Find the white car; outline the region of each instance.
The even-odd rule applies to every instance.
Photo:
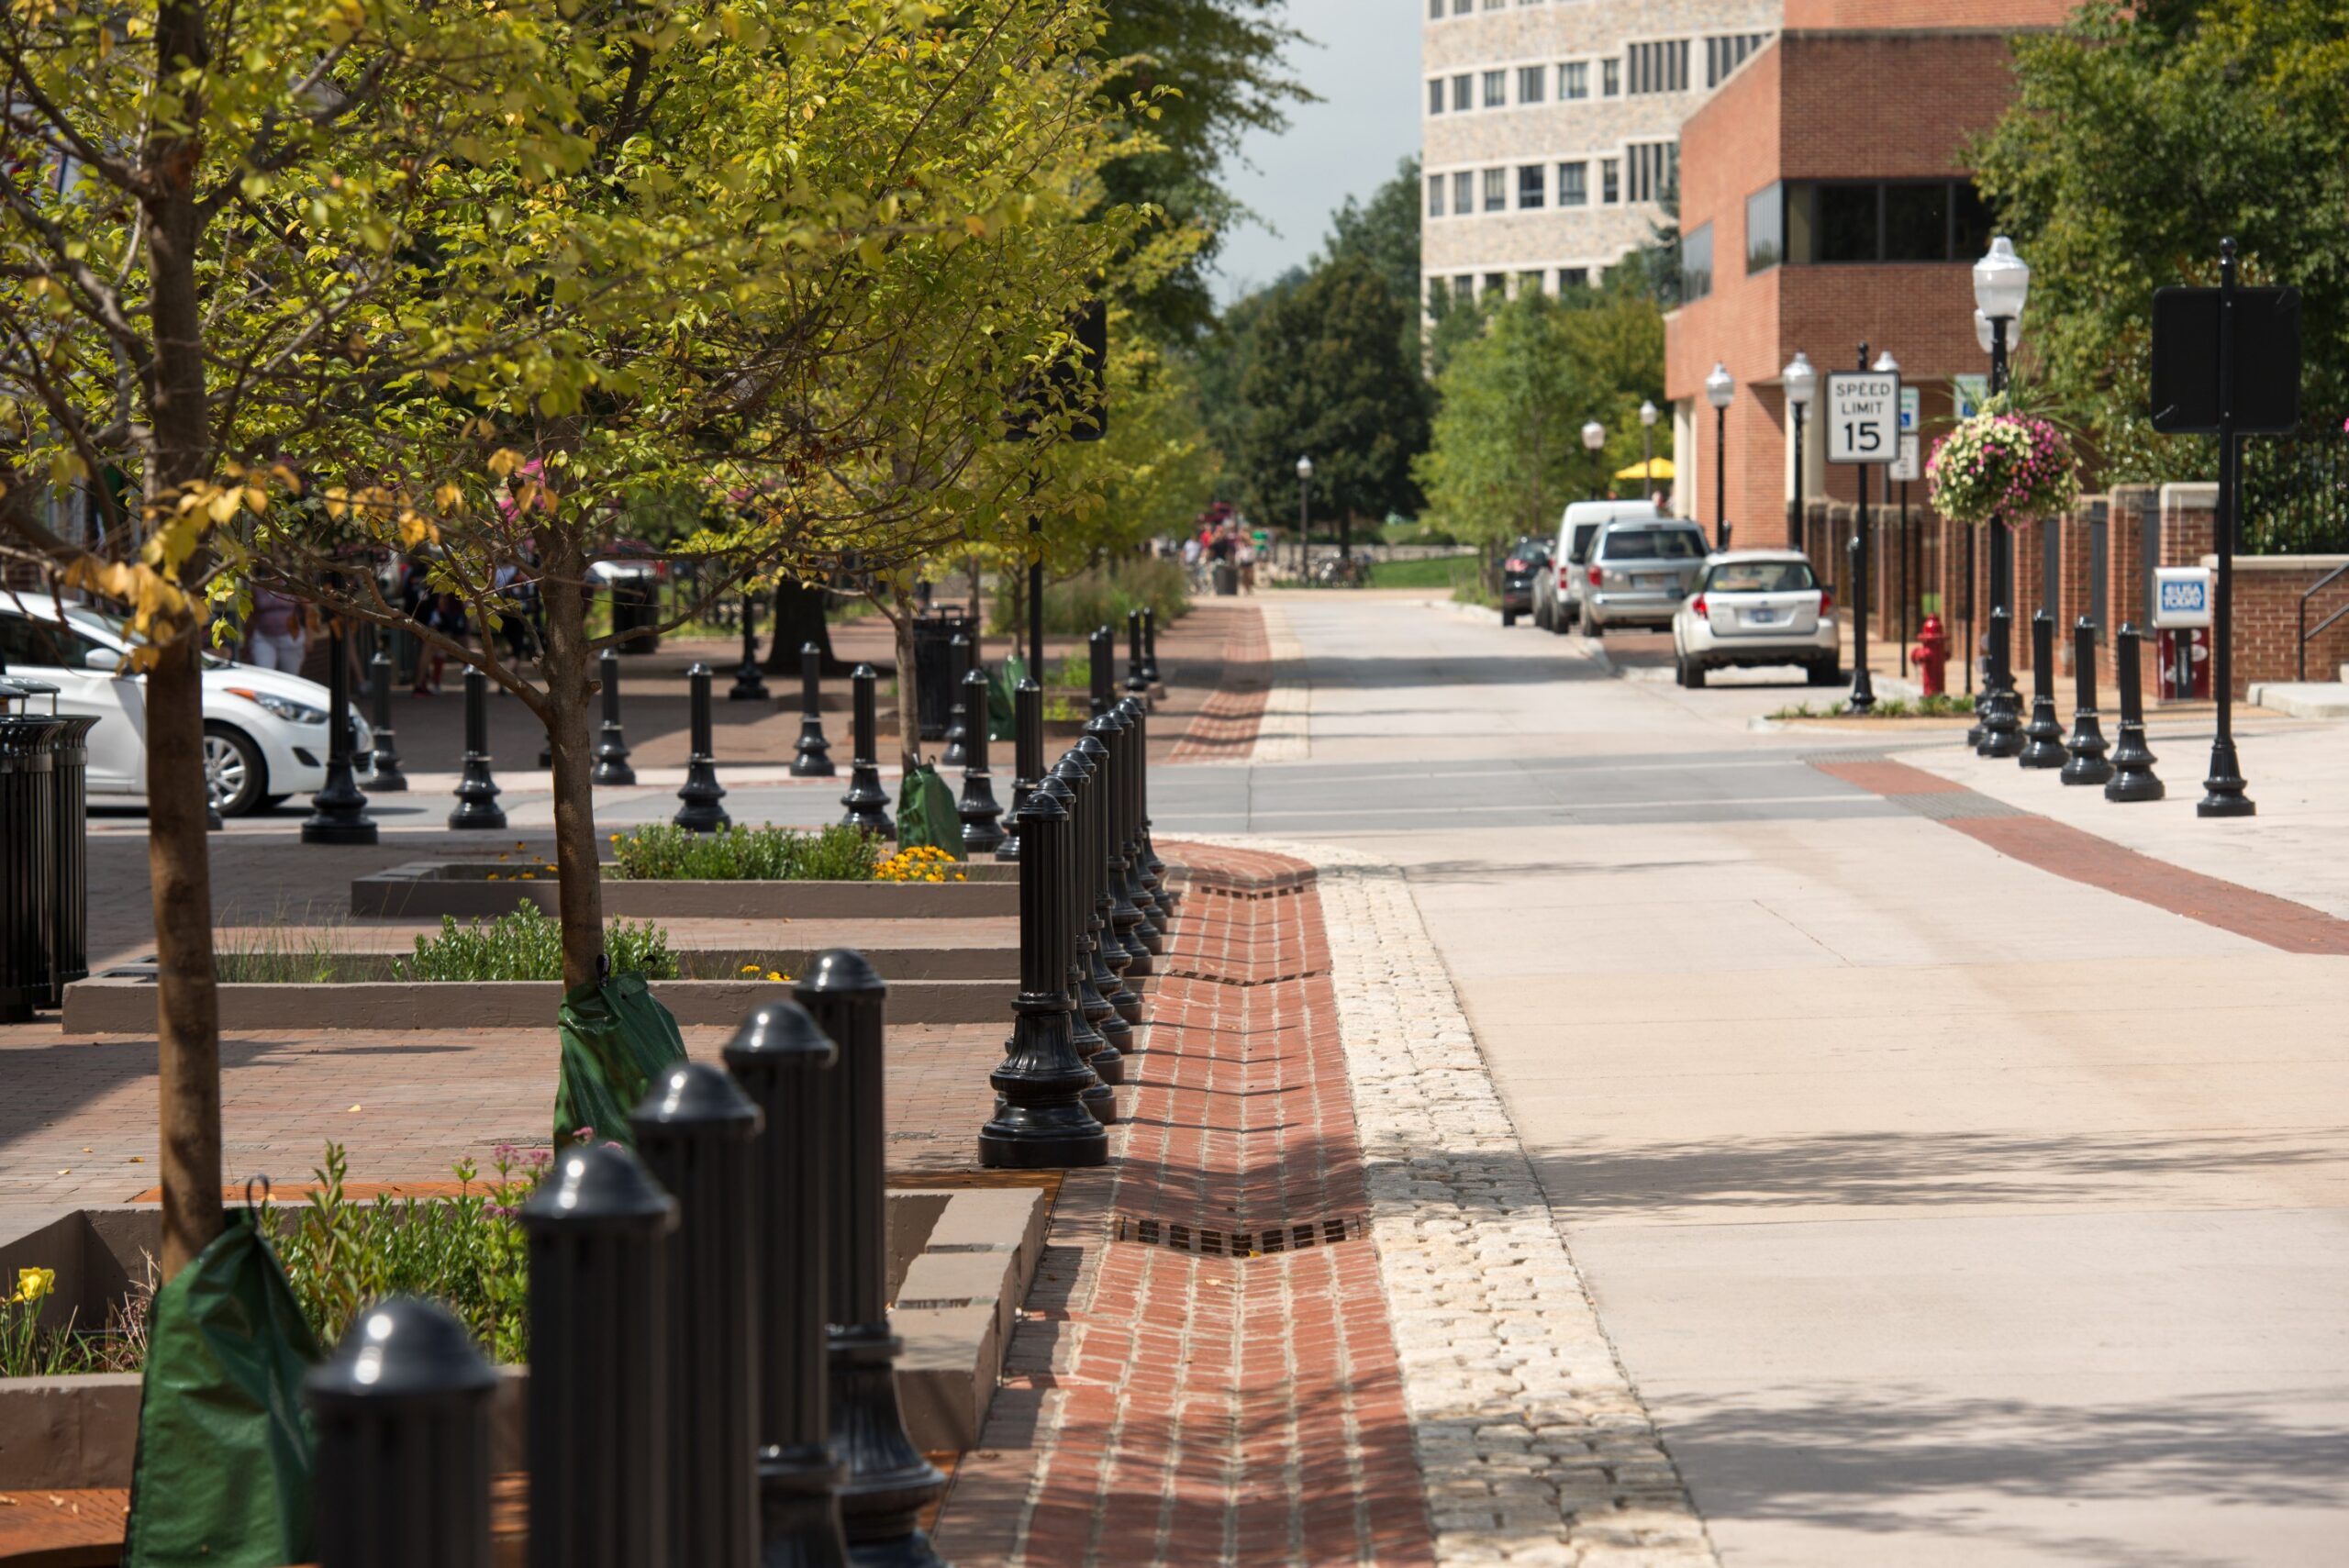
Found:
[[[1831,591],[1820,584],[1806,556],[1793,550],[1729,551],[1709,556],[1694,591],[1676,610],[1672,624],[1676,680],[1686,687],[1703,687],[1708,671],[1727,667],[1803,666],[1812,685],[1834,684],[1839,678],[1839,629]]]
[[[122,661],[132,639],[123,622],[86,606],[59,603],[46,595],[0,591],[0,673],[53,684],[59,714],[98,717],[88,735],[87,790],[92,797],[145,796],[145,676],[123,673]],[[323,787],[328,744],[328,689],[316,682],[206,654],[203,673],[204,759],[207,781],[223,816],[245,815]],[[372,730],[354,712],[354,762],[362,779],[372,773]]]

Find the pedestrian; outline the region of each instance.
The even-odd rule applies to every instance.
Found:
[[[1235,540],[1235,552],[1241,588],[1243,593],[1252,593],[1255,584],[1257,551],[1253,539],[1242,534]]]
[[[307,650],[302,604],[291,596],[267,588],[257,588],[253,595],[253,613],[248,630],[245,661],[259,668],[299,674]]]
[[[466,641],[467,619],[461,599],[452,592],[430,593],[422,603],[421,625],[454,641],[461,650]],[[443,689],[447,652],[441,643],[427,640],[420,652],[413,695],[440,695]]]

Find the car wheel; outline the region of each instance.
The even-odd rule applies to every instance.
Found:
[[[1690,660],[1685,662],[1685,677],[1682,684],[1690,689],[1702,689],[1706,686],[1707,668],[1700,661]]]
[[[1505,628],[1513,628],[1518,618],[1518,612],[1505,609],[1501,614],[1501,623]]]
[[[1822,662],[1810,665],[1808,673],[1809,684],[1815,686],[1831,686],[1840,684],[1842,677],[1838,665],[1833,662]]]
[[[273,812],[284,806],[293,796],[282,794],[266,795],[262,802],[262,811]]]
[[[1600,639],[1603,633],[1603,626],[1594,618],[1586,615],[1582,617],[1582,628],[1583,635],[1594,640]]]
[[[205,727],[202,754],[206,783],[222,817],[238,817],[251,814],[262,804],[267,787],[265,762],[257,745],[243,732],[225,724],[208,722]]]

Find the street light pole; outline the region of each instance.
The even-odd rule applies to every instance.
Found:
[[[1643,499],[1653,495],[1655,477],[1653,470],[1653,432],[1659,417],[1659,412],[1652,401],[1643,400],[1638,414],[1642,429],[1643,457],[1642,466]]]
[[[1731,527],[1726,517],[1726,465],[1725,462],[1726,414],[1735,394],[1735,383],[1723,362],[1718,362],[1704,383],[1707,395],[1716,411],[1716,549],[1725,551],[1730,548]]]
[[[1984,707],[1976,754],[1995,758],[2014,758],[2022,751],[2019,707],[2011,675],[2010,647],[2012,611],[2010,603],[2011,544],[2004,517],[1994,516],[1990,522],[1989,575],[1992,602],[1990,616],[1991,673],[1985,683]],[[2031,272],[2007,238],[1999,235],[1972,271],[1977,310],[1977,333],[1987,325],[1991,360],[1991,390],[1995,396],[2008,384],[2010,333],[2026,303]]]
[[[1602,497],[1608,488],[1604,481],[1604,462],[1602,454],[1607,436],[1604,428],[1598,420],[1589,420],[1582,427],[1581,435],[1586,448],[1592,455],[1594,465],[1593,498]]]
[[[1816,394],[1816,373],[1804,353],[1798,350],[1780,373],[1793,419],[1795,515],[1787,543],[1808,555],[1807,517],[1805,493],[1806,473],[1805,419],[1807,409]]]
[[[1304,576],[1309,555],[1309,490],[1314,466],[1309,456],[1300,456],[1297,462],[1296,469],[1299,485],[1299,501],[1300,521],[1298,563],[1300,578]]]

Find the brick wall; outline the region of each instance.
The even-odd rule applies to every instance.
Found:
[[[2327,574],[2349,562],[2349,556],[2313,556],[2237,557],[2234,565],[2234,646],[2232,676],[2236,695],[2244,695],[2252,683],[2299,680],[2299,621],[2303,595]],[[2305,674],[2310,681],[2333,681],[2349,659],[2349,617],[2308,642]],[[2349,575],[2308,601],[2308,620],[2311,628],[2349,602]]]

